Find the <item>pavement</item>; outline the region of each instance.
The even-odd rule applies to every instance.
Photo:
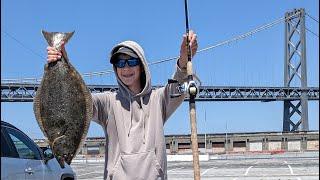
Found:
[[[319,152],[297,152],[295,153],[269,154],[238,154],[218,155],[210,156],[209,160],[200,161],[200,169],[201,179],[210,180],[243,180],[241,179],[250,180],[319,180]],[[71,166],[76,173],[78,179],[103,179],[104,158],[75,158],[71,165]],[[168,180],[193,180],[193,168],[192,161],[168,161]]]

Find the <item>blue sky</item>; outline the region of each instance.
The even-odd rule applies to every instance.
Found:
[[[38,78],[42,77],[46,54],[46,43],[41,34],[41,29],[49,31],[75,31],[74,35],[66,46],[67,51],[72,63],[77,69],[81,73],[109,70],[111,66],[108,62],[109,52],[114,45],[125,40],[135,40],[144,48],[147,59],[151,62],[179,55],[179,51],[182,35],[185,31],[184,0],[140,1],[65,1],[61,0],[49,1],[31,0],[27,1],[9,0],[1,0],[1,79]],[[202,85],[223,86],[283,86],[284,52],[284,23],[281,23],[242,40],[202,52],[196,55],[194,59],[194,70],[201,79]],[[206,0],[189,0],[190,27],[198,34],[199,49],[203,49],[252,30],[260,26],[284,17],[285,12],[298,8],[305,8],[306,12],[314,18],[319,19],[319,0],[270,0],[266,1],[250,0],[235,1],[229,0],[218,1]],[[283,102],[196,102],[197,109],[198,133],[250,132],[265,131],[282,131]],[[40,138],[44,136],[36,123],[31,103],[1,103],[1,119],[9,122],[20,128],[33,138]],[[319,38],[307,32],[307,56],[308,86],[319,87]],[[190,127],[187,103],[183,103],[165,125],[165,134],[190,134]],[[153,86],[164,84],[173,72],[175,61],[171,61],[166,63],[150,66]],[[309,130],[319,130],[319,101],[309,101]],[[84,78],[87,84],[117,84],[112,73],[107,75]],[[103,129],[92,122],[87,136],[103,136]],[[306,27],[315,33],[319,35],[319,24],[310,18],[306,16]]]

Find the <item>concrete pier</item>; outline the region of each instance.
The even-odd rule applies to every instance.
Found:
[[[297,132],[263,132],[241,133],[232,133],[224,134],[226,133],[212,134],[198,134],[198,145],[200,154],[217,154],[240,153],[267,153],[292,152],[315,151],[319,151],[319,131],[301,131]],[[183,154],[188,154],[192,153],[190,135],[165,135],[166,147],[166,151],[168,155]],[[88,137],[83,145],[79,154],[82,155],[103,156],[105,152],[105,144],[106,142],[104,137]],[[46,146],[49,144],[43,139],[35,139],[34,141],[41,146]]]

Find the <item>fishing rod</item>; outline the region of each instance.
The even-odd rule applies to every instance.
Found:
[[[193,79],[193,71],[191,58],[192,58],[191,52],[192,53],[189,40],[189,27],[188,4],[187,0],[184,0],[185,8],[186,31],[186,33],[187,39],[186,44],[188,48],[187,52],[188,58],[187,66],[188,82],[188,92],[190,97],[189,98],[189,112],[191,128],[191,137],[192,149],[193,159],[194,175],[194,179],[196,180],[200,180],[200,171],[199,158],[198,145],[197,134],[196,113],[195,98],[197,94],[198,90],[195,82]]]
[[[199,158],[198,145],[197,134],[196,113],[195,98],[198,92],[197,84],[194,80],[193,73],[191,57],[192,59],[192,54],[189,38],[189,30],[188,11],[188,7],[187,0],[184,0],[185,8],[186,33],[187,59],[188,57],[187,68],[188,82],[185,82],[185,83],[181,85],[179,84],[178,89],[179,93],[177,94],[172,94],[169,96],[173,98],[181,96],[181,94],[185,94],[188,93],[189,95],[189,112],[191,128],[191,137],[192,149],[193,159],[194,175],[194,179],[196,180],[200,180],[200,171]],[[174,79],[170,79],[169,78],[168,83],[179,83],[178,81]]]

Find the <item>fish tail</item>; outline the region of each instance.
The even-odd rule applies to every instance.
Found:
[[[64,41],[65,43],[66,44],[72,36],[73,35],[75,31],[71,32],[49,32],[42,30],[42,33],[44,37],[50,46],[57,48],[59,51],[61,48],[61,42]]]
[[[62,47],[62,41],[64,41],[64,45],[66,44],[73,35],[75,31],[69,32],[49,32],[42,30],[42,33],[48,44],[53,47],[60,51],[61,49],[62,51],[61,45]],[[66,54],[66,52],[63,52],[63,55],[61,59],[67,63],[70,66],[69,60]],[[51,66],[53,66],[57,63],[55,61],[53,65],[51,62]]]

